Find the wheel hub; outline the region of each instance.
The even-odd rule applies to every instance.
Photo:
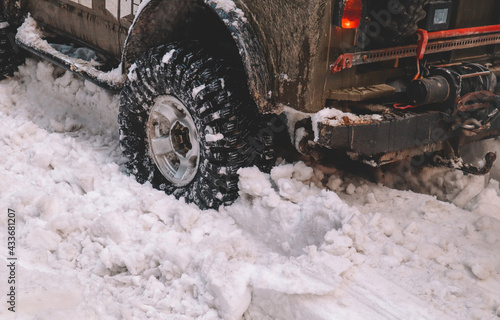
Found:
[[[150,112],[146,128],[149,148],[149,152],[159,170],[167,180],[177,187],[181,187],[190,183],[196,175],[199,165],[200,151],[200,147],[198,135],[194,121],[186,107],[176,98],[169,95],[165,95],[157,98]]]

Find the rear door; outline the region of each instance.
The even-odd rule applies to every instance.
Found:
[[[33,17],[36,20],[42,25],[46,26],[56,33],[83,42],[88,46],[99,51],[113,56],[118,59],[120,58],[122,49],[127,35],[128,28],[138,7],[140,0],[25,0],[26,7]]]

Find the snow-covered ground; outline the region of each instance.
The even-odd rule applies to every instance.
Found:
[[[500,319],[500,189],[498,180],[464,175],[460,172],[441,168],[424,168],[411,175],[403,165],[385,173],[379,185],[333,169],[307,167],[304,163],[280,164],[268,175],[251,168],[241,170],[241,198],[231,206],[215,211],[203,211],[145,185],[141,185],[121,172],[122,159],[118,145],[117,128],[118,97],[45,63],[28,60],[16,77],[0,82],[0,220],[1,257],[0,276],[2,296],[0,319],[37,319],[339,319]],[[15,315],[7,310],[7,209],[16,211],[17,302]],[[500,142],[490,141],[477,148],[500,148]]]

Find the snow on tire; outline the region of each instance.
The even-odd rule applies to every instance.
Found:
[[[120,96],[120,111],[119,118],[121,147],[127,159],[126,168],[140,183],[151,182],[154,187],[194,203],[203,209],[213,208],[232,203],[238,196],[238,169],[269,162],[269,147],[270,135],[259,134],[257,109],[246,88],[228,65],[212,57],[196,43],[181,44],[175,43],[150,49],[131,67],[124,87]]]

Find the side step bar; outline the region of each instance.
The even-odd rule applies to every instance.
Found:
[[[36,21],[29,16],[18,30],[15,40],[18,46],[28,51],[65,69],[70,71],[83,78],[90,81],[99,86],[115,92],[119,92],[123,86],[126,76],[122,73],[121,64],[116,68],[108,72],[101,71],[91,62],[71,57],[64,54],[53,48],[47,41],[43,39],[43,33],[38,27]]]

